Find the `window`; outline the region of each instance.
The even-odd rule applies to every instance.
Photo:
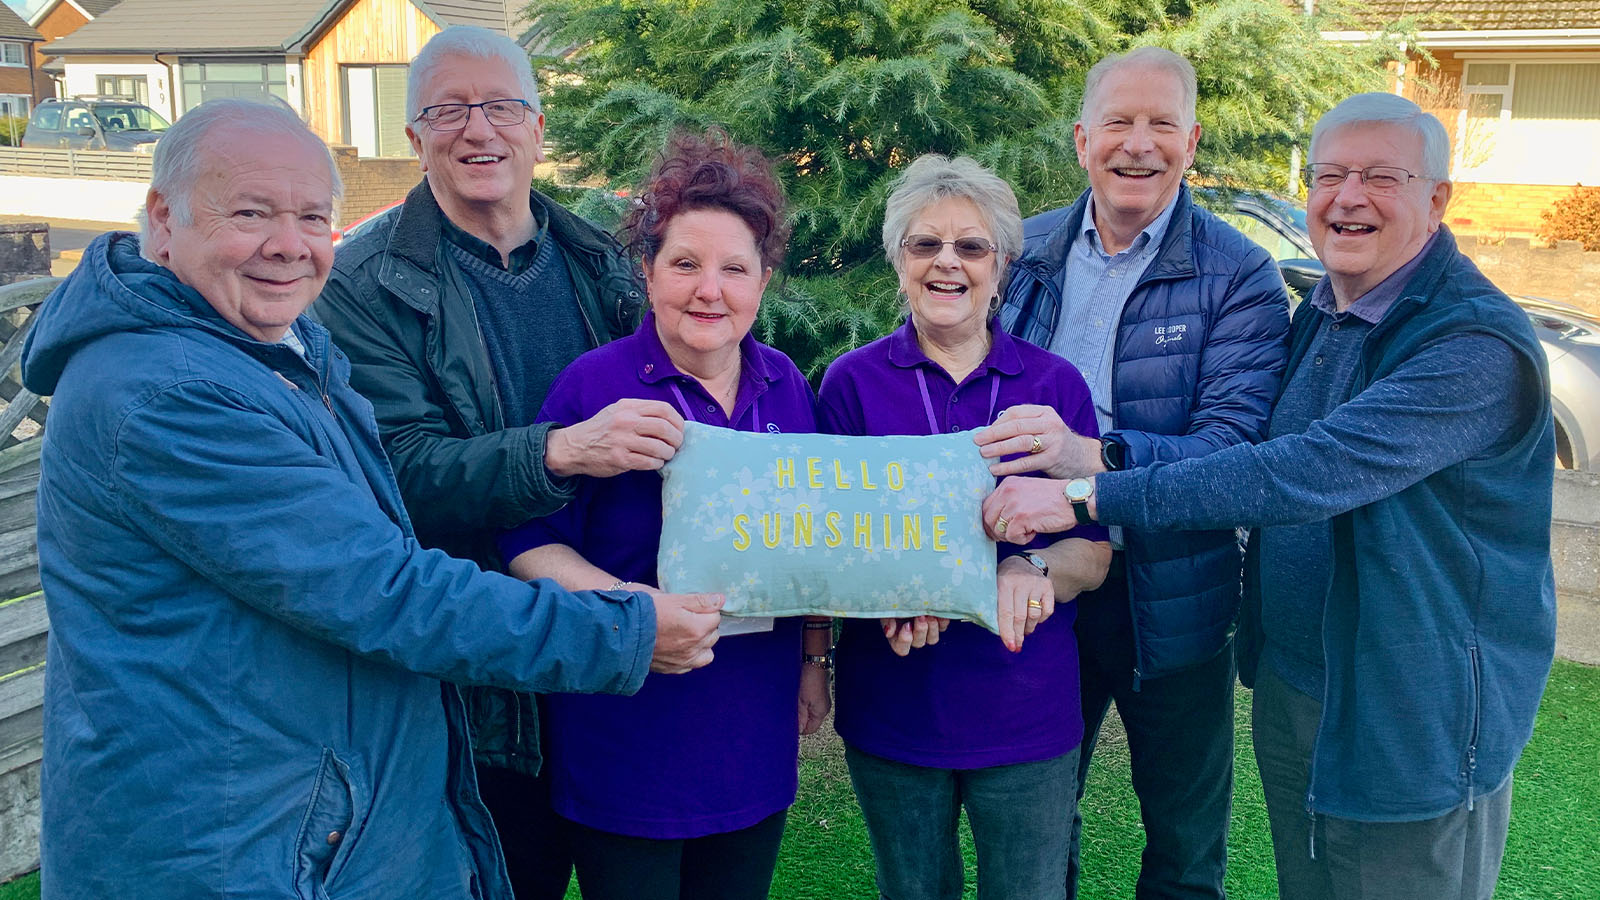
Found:
[[[61,126],[62,108],[59,104],[50,103],[38,110],[36,118],[30,123],[29,128],[34,130],[59,131]]]
[[[21,67],[26,65],[25,60],[25,49],[23,43],[13,42],[0,42],[0,65]]]
[[[85,129],[94,130],[94,120],[91,113],[87,107],[75,104],[66,108],[64,129],[70,132],[74,132]]]
[[[341,75],[344,117],[343,141],[354,146],[361,157],[408,157],[414,154],[405,133],[406,119],[405,98],[408,67],[404,65],[379,65],[375,66],[341,66]]]
[[[98,75],[96,79],[97,83],[97,94],[101,96],[122,98],[132,100],[140,104],[148,104],[148,81],[146,75]]]
[[[275,97],[288,102],[286,63],[277,60],[211,62],[186,62],[181,65],[184,106],[186,112],[206,100],[222,97],[260,99]]]
[[[25,118],[29,115],[31,98],[25,95],[0,94],[0,118],[16,117]]]
[[[106,103],[97,103],[92,108],[92,113],[99,121],[103,130],[107,132],[128,131],[160,132],[167,130],[170,126],[163,118],[148,108],[141,105]]]
[[[1454,177],[1460,181],[1520,184],[1600,184],[1600,158],[1586,150],[1600,140],[1600,59],[1504,59],[1467,60],[1462,79],[1463,102],[1453,142]]]

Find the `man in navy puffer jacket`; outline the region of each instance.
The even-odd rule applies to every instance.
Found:
[[[1492,897],[1508,834],[1514,767],[1531,734],[1554,652],[1556,612],[1550,548],[1554,441],[1547,362],[1525,314],[1460,252],[1443,220],[1451,194],[1449,136],[1442,123],[1410,101],[1386,92],[1351,96],[1324,115],[1313,130],[1307,172],[1309,234],[1328,274],[1294,315],[1287,373],[1263,442],[1234,446],[1209,456],[1096,475],[1066,489],[1050,479],[1009,478],[984,502],[990,527],[1003,515],[1011,541],[1089,520],[1155,529],[1253,528],[1245,563],[1245,597],[1236,639],[1240,679],[1253,688],[1252,736],[1272,834],[1279,894],[1285,900],[1399,900]]]
[[[1098,63],[1089,74],[1075,137],[1091,187],[1074,205],[1026,221],[1024,255],[1013,265],[1001,316],[1006,330],[1068,358],[1084,373],[1093,394],[1103,440],[1079,437],[1035,407],[1012,409],[985,437],[987,455],[1034,450],[1016,464],[995,466],[996,475],[1046,468],[1059,479],[1194,457],[1261,439],[1284,366],[1288,322],[1286,289],[1268,253],[1195,204],[1182,179],[1199,141],[1193,68],[1182,58],[1159,48],[1144,48]],[[1156,532],[1129,528],[1112,533],[1115,558],[1103,588],[1079,598],[1078,626],[1085,733],[1080,774],[1086,776],[1100,724],[1114,699],[1129,738],[1133,784],[1140,801],[1147,838],[1136,897],[1222,898],[1232,779],[1234,669],[1228,641],[1241,594],[1240,549],[1233,529]],[[1076,896],[1080,818],[1069,859],[1068,896]]]

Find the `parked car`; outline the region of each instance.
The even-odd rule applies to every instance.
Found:
[[[1600,472],[1600,318],[1568,304],[1528,296],[1511,296],[1529,317],[1548,359],[1551,381],[1552,412],[1555,420],[1558,466],[1571,469]],[[1305,210],[1297,201],[1266,194],[1238,194],[1224,201],[1217,193],[1202,197],[1219,215],[1272,253],[1295,303],[1306,297],[1323,276],[1324,270],[1313,250],[1307,231]]]
[[[168,122],[148,106],[126,99],[94,97],[79,97],[70,99],[50,99],[42,101],[36,106],[20,145],[25,148],[128,151],[149,154],[169,126]]]
[[[332,241],[336,244],[344,240],[354,237],[392,210],[402,205],[404,199],[393,202],[369,213],[342,227],[334,230]]]

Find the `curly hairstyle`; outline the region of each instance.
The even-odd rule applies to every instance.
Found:
[[[786,220],[784,191],[767,158],[758,149],[734,142],[724,131],[712,129],[703,134],[679,133],[670,138],[661,158],[636,194],[639,200],[632,205],[623,223],[629,246],[650,265],[662,245],[669,223],[680,213],[705,209],[724,210],[738,217],[751,229],[764,266],[776,269],[782,262],[790,230]]]

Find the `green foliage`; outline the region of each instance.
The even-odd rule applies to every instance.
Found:
[[[1540,237],[1552,242],[1559,240],[1572,240],[1581,241],[1585,250],[1600,250],[1600,187],[1586,187],[1578,184],[1568,196],[1557,201],[1549,208],[1541,213],[1542,223],[1539,232]]]
[[[547,45],[579,48],[567,56],[541,58],[548,130],[572,154],[582,177],[597,176],[619,188],[641,179],[671,132],[717,125],[776,159],[789,196],[793,233],[786,268],[790,279],[760,319],[761,337],[784,336],[783,346],[807,372],[815,372],[837,352],[882,333],[896,319],[892,279],[882,257],[880,229],[885,198],[898,169],[922,153],[969,154],[1012,182],[1025,215],[1070,203],[1087,185],[1074,150],[1073,126],[1086,71],[1100,57],[1146,43],[1169,47],[1194,61],[1199,79],[1199,118],[1205,128],[1195,172],[1209,182],[1267,189],[1281,184],[1288,154],[1318,113],[1351,92],[1381,87],[1380,61],[1394,54],[1395,45],[1332,45],[1319,39],[1319,29],[1348,27],[1339,3],[1324,3],[1314,19],[1277,0],[567,0],[550,0],[529,8]]]
[[[25,132],[28,118],[20,116],[0,116],[0,146],[18,146]]]

